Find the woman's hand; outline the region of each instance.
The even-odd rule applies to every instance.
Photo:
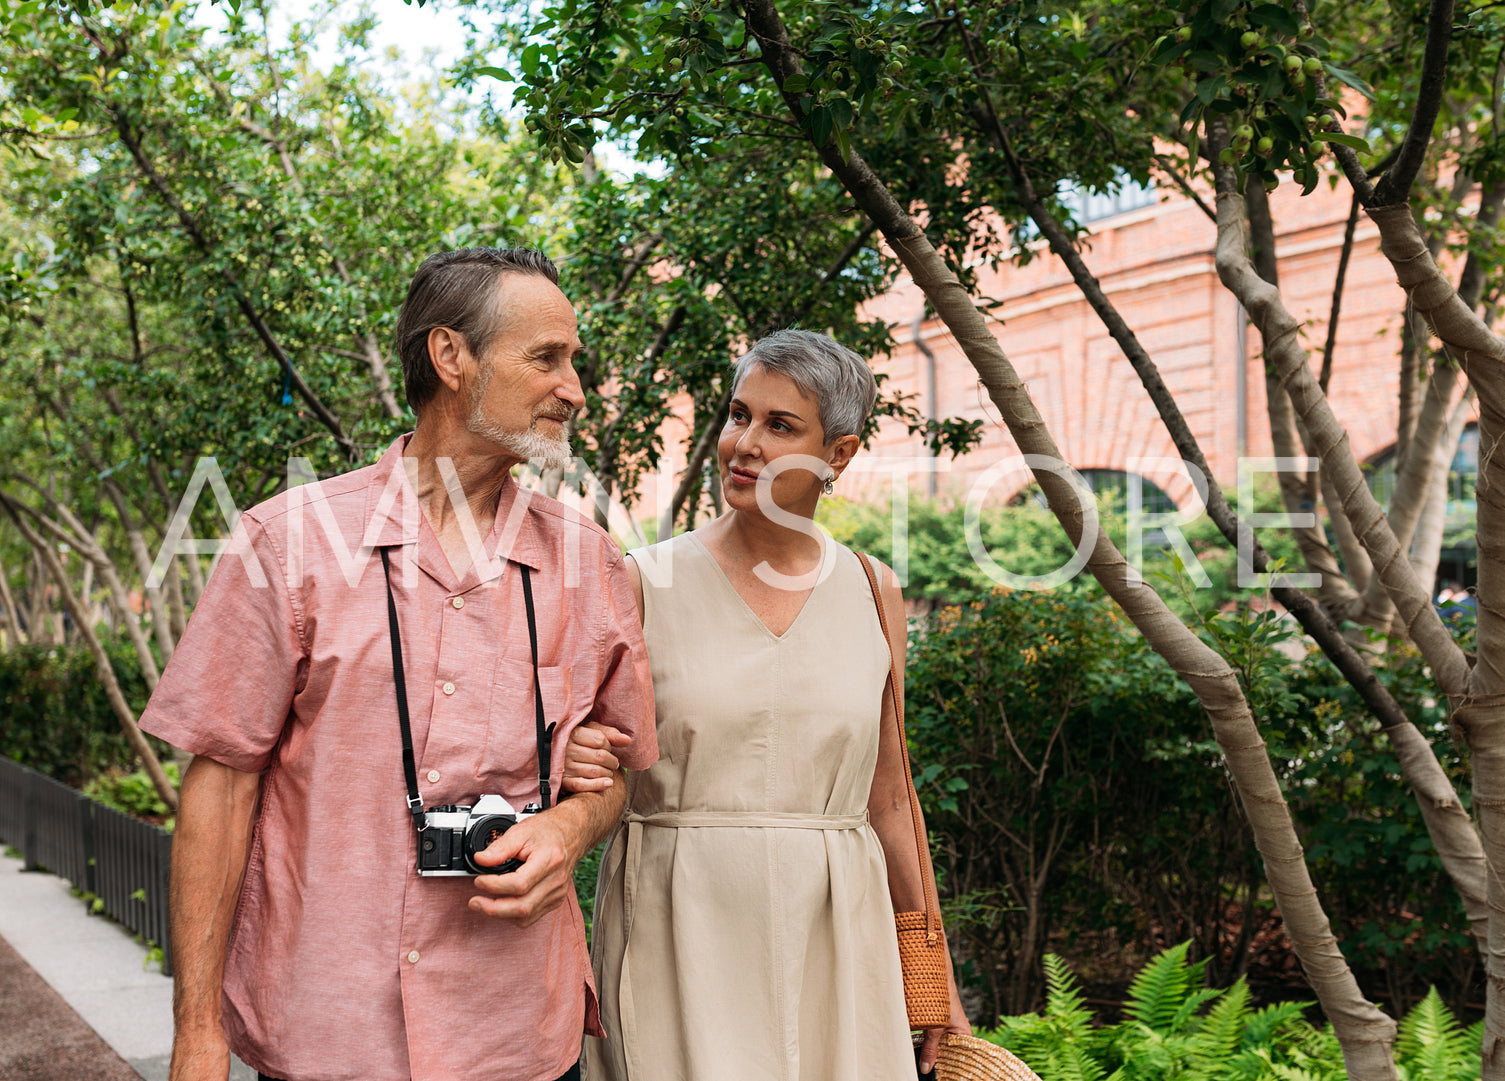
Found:
[[[972,1029],[961,1004],[953,976],[949,979],[950,987],[950,1020],[947,1026],[932,1028],[924,1030],[924,1038],[919,1050],[917,1061],[918,1068],[921,1075],[929,1074],[934,1068],[943,1034],[950,1032],[965,1035],[972,1035]]]
[[[612,749],[631,743],[631,737],[613,728],[594,722],[588,722],[573,728],[565,750],[563,785],[564,791],[576,793],[602,791],[612,786],[614,774],[621,766]]]

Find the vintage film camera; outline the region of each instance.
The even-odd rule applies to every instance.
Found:
[[[424,823],[418,834],[418,873],[422,876],[473,876],[479,874],[511,873],[522,861],[509,860],[494,868],[476,864],[474,857],[516,823],[539,812],[540,806],[530,802],[519,813],[500,795],[482,795],[471,806],[441,805],[429,808],[424,814]]]

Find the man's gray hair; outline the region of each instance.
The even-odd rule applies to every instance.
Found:
[[[437,327],[448,327],[459,332],[476,358],[484,358],[504,323],[497,283],[506,274],[532,275],[558,285],[558,269],[543,253],[532,249],[465,248],[433,254],[424,261],[412,279],[395,328],[395,350],[401,363],[406,399],[416,413],[433,398],[441,384],[428,352],[428,334]]]
[[[817,403],[819,419],[826,445],[843,436],[861,434],[877,397],[877,384],[870,367],[861,356],[826,335],[803,330],[789,329],[774,332],[758,341],[736,364],[733,381],[734,394],[754,366],[785,376]]]

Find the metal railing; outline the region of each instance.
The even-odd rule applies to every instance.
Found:
[[[21,852],[27,870],[47,870],[67,880],[76,888],[99,899],[103,911],[130,930],[161,947],[163,975],[172,975],[168,903],[168,884],[172,836],[166,830],[109,808],[42,774],[0,756],[0,840]]]

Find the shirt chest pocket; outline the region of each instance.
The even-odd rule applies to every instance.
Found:
[[[530,663],[499,659],[494,670],[486,738],[476,774],[496,786],[488,789],[525,797],[524,802],[537,798],[538,763],[533,667]],[[573,692],[573,666],[540,666],[537,670],[546,726],[552,726],[553,773],[557,779],[561,767],[560,750],[572,725],[590,706]]]

